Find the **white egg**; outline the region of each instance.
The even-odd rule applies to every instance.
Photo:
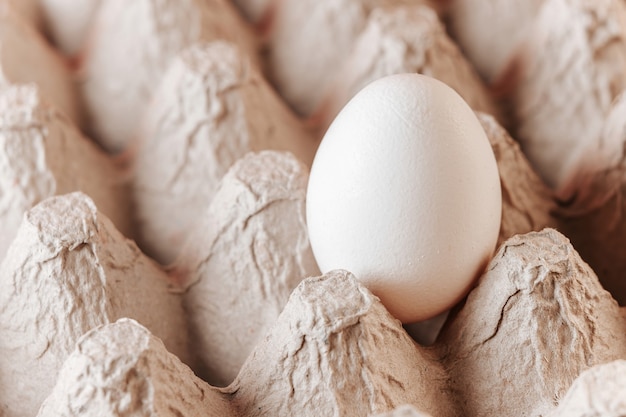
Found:
[[[312,248],[322,272],[338,269],[350,270],[377,296],[394,316],[406,323],[424,320],[450,308],[467,293],[492,256],[499,232],[501,213],[501,190],[496,160],[486,135],[472,110],[454,90],[435,79],[415,74],[400,74],[380,79],[367,86],[348,103],[330,126],[317,152],[311,171],[307,194],[307,220]]]

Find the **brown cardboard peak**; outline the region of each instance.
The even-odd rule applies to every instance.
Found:
[[[223,179],[210,207],[196,219],[196,232],[190,237],[173,267],[173,272],[185,290],[184,302],[192,338],[191,344],[199,361],[198,373],[213,384],[226,385],[233,381],[246,358],[274,323],[287,302],[291,292],[305,277],[320,275],[310,247],[305,221],[305,204],[307,169],[290,154],[268,151],[246,155],[231,168]]]
[[[303,281],[292,294],[285,308],[263,342],[259,344],[243,367],[237,379],[226,390],[232,393],[234,404],[242,415],[249,416],[294,414],[301,415],[365,415],[388,411],[402,404],[411,404],[436,416],[453,416],[457,414],[445,385],[447,379],[443,368],[430,351],[416,345],[404,330],[399,322],[391,316],[376,297],[358,283],[352,274],[345,271],[333,271],[324,276]]]
[[[458,313],[447,324],[438,340],[445,368],[450,370],[451,388],[457,395],[465,415],[545,415],[553,410],[579,374],[590,367],[626,357],[626,336],[618,305],[608,292],[603,289],[593,271],[583,262],[565,237],[551,228],[541,232],[515,236],[504,243]]]
[[[117,231],[109,220],[98,212],[92,200],[82,193],[74,193],[45,200],[26,213],[17,235],[0,267],[0,403],[5,417],[33,415],[52,388],[58,371],[79,338],[93,327],[111,322],[123,317],[135,318],[164,340],[169,349],[183,359],[187,359],[187,337],[180,297],[167,292],[168,278],[155,264],[141,253],[134,243],[126,239]]]
[[[146,114],[146,118],[140,133],[140,146],[137,152],[134,182],[134,196],[140,244],[148,254],[165,264],[174,260],[182,244],[214,196],[220,180],[232,164],[249,152],[270,149],[290,151],[307,164],[312,162],[317,143],[271,88],[249,58],[235,45],[229,42],[218,41],[192,46],[177,57],[165,75]]]
[[[222,394],[201,380],[174,355],[168,352],[162,342],[134,320],[121,319],[114,323],[96,327],[79,340],[75,349],[68,358],[60,372],[56,386],[39,411],[38,417],[74,416],[91,417],[130,415],[146,415],[200,417],[208,416],[221,417],[235,416]]]

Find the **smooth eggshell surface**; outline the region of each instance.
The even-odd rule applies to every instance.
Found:
[[[402,74],[383,78],[368,85],[347,104],[329,128],[315,157],[307,191],[307,220],[312,248],[322,272],[338,269],[350,270],[378,297],[395,317],[406,323],[427,319],[451,307],[466,294],[491,257],[497,240],[501,215],[501,191],[496,161],[486,135],[472,110],[454,90],[437,80],[416,74]]]

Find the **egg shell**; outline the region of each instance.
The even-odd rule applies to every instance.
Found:
[[[407,323],[427,319],[449,308],[462,298],[488,262],[497,240],[501,216],[501,195],[498,171],[494,155],[484,131],[472,110],[453,89],[437,80],[416,74],[400,74],[381,79],[367,86],[352,99],[340,113],[327,131],[314,160],[307,192],[307,220],[312,248],[322,272],[344,268],[354,273],[385,305],[395,317]]]

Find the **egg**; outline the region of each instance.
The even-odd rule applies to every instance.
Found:
[[[307,191],[306,215],[311,247],[322,273],[342,268],[353,273],[382,301],[391,314],[406,324],[424,320],[447,310],[464,297],[482,272],[494,251],[500,226],[502,200],[498,170],[494,154],[485,133],[473,111],[455,91],[440,81],[417,74],[401,74],[382,78],[368,85],[349,101],[330,126],[321,142],[312,166]]]

